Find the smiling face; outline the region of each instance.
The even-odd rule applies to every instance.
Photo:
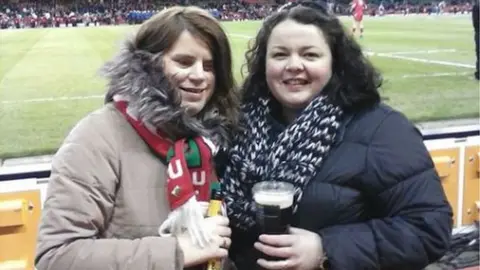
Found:
[[[329,81],[332,75],[332,56],[330,48],[322,31],[314,25],[301,24],[291,19],[287,19],[276,26],[272,31],[267,44],[266,67],[266,81],[271,92],[284,108],[289,109],[301,109],[307,106],[312,99],[318,95]]]
[[[187,108],[187,112],[191,115],[196,115],[203,109],[212,96],[215,88],[215,76],[212,56],[211,51],[206,43],[185,30],[181,34],[171,48],[163,55],[164,72],[177,91],[180,91],[182,101],[180,106]]]

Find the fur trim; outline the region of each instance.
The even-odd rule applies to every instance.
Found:
[[[226,147],[228,140],[228,122],[225,116],[219,114],[215,104],[207,103],[206,107],[195,117],[189,116],[184,108],[180,107],[181,99],[180,94],[171,85],[163,72],[161,54],[155,54],[136,48],[133,38],[128,38],[124,43],[119,53],[101,68],[100,73],[109,80],[107,93],[105,99],[106,103],[111,102],[114,95],[121,95],[127,97],[130,101],[130,105],[135,107],[143,121],[161,130],[172,139],[185,137],[202,136],[212,139],[216,145],[222,148]]]

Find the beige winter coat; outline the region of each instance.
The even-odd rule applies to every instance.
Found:
[[[174,237],[158,237],[158,228],[168,215],[169,209],[165,193],[165,165],[151,151],[130,125],[112,105],[107,105],[83,119],[75,126],[55,156],[52,165],[52,171],[41,221],[35,262],[37,270],[108,270],[113,269],[130,270],[166,270],[183,269],[183,255]]]

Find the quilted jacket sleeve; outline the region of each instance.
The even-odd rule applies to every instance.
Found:
[[[368,149],[365,174],[359,180],[365,188],[366,197],[375,208],[375,218],[363,223],[334,226],[318,231],[322,238],[325,252],[329,259],[329,269],[335,270],[354,269],[390,269],[407,269],[412,270],[421,269],[440,258],[447,250],[449,246],[452,224],[452,211],[446,197],[430,156],[417,129],[402,115],[396,112],[392,112],[384,118],[373,137]]]
[[[105,134],[109,123],[105,123],[93,116],[89,116],[78,124],[72,131],[58,151],[52,163],[52,170],[38,234],[37,249],[35,260],[35,265],[38,270],[66,270],[107,269],[130,270],[138,269],[153,270],[178,270],[183,268],[183,254],[174,237],[147,237],[139,239],[105,239],[100,236],[108,227],[115,205],[116,186],[120,180],[118,176],[119,164],[117,151],[120,147],[116,143],[115,134]]]

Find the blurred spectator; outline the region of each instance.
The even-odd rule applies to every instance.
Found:
[[[477,80],[479,80],[479,0],[474,0],[474,2],[472,10],[472,19],[474,30],[475,49],[476,57],[476,70],[474,75]]]
[[[147,0],[138,1],[130,0],[108,1],[102,2],[93,0],[77,0],[67,4],[60,4],[52,0],[25,1],[19,0],[16,4],[6,0],[0,0],[0,29],[13,28],[58,27],[83,25],[88,26],[130,24],[139,24],[165,8],[176,5],[194,4],[208,10],[216,19],[229,21],[236,20],[259,20],[265,18],[287,0],[220,0],[216,1],[210,0],[197,1],[193,0],[169,0],[165,1]],[[376,15],[421,13],[425,14],[462,13],[470,12],[471,6],[469,0],[458,0],[423,2],[412,0],[408,2],[401,0],[384,1],[380,0],[369,0],[365,14]],[[348,1],[327,0],[330,11],[340,15],[350,15]]]

